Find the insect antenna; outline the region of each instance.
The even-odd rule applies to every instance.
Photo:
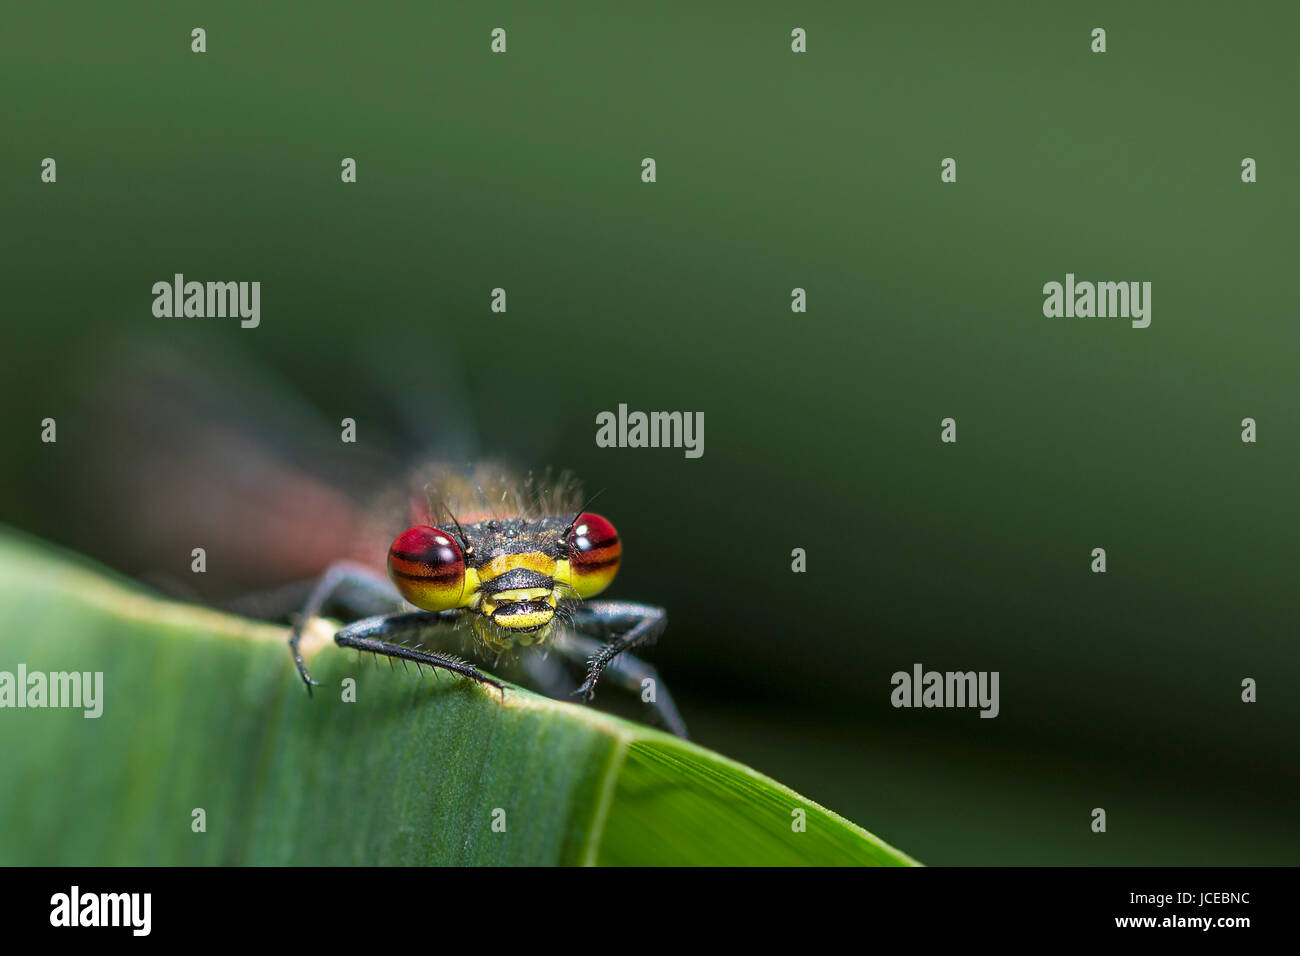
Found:
[[[444,499],[439,499],[439,503],[443,511],[453,524],[460,539],[460,544],[463,552],[469,552],[469,543],[466,535],[458,520]]]
[[[565,529],[563,535],[567,538],[568,534],[572,531],[582,514],[585,513],[592,503],[606,490],[602,488],[591,496],[577,513]]]

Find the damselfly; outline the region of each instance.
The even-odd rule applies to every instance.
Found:
[[[171,353],[126,351],[123,358],[104,363],[94,408],[99,444],[87,450],[81,517],[89,546],[104,544],[100,556],[171,591],[252,616],[294,619],[289,640],[298,672],[309,689],[315,684],[301,650],[304,627],[324,613],[351,621],[334,636],[338,644],[501,688],[480,666],[558,698],[590,700],[602,677],[636,693],[672,732],[685,736],[684,722],[654,669],[629,653],[654,641],[665,631],[666,613],[658,606],[600,599],[619,571],[623,547],[611,521],[591,511],[572,476],[544,473],[520,479],[496,464],[409,469],[375,437],[349,446],[323,431],[319,417],[269,375],[245,374],[239,389]],[[413,416],[420,423],[459,426],[469,415],[454,412],[455,394],[432,395],[436,378],[422,392],[444,414]],[[464,447],[473,441],[444,433],[416,439],[424,447]],[[188,558],[200,548],[207,554],[205,573],[193,574]],[[230,365],[247,370],[254,357],[240,354]]]
[[[299,650],[304,626],[329,603],[345,604],[362,613],[378,604],[406,602],[419,610],[367,616],[338,630],[333,639],[339,645],[445,671],[500,689],[501,684],[446,648],[450,641],[484,662],[515,656],[537,687],[554,697],[565,694],[564,672],[548,658],[551,652],[585,666],[585,678],[572,694],[587,702],[603,675],[642,696],[673,733],[686,737],[686,728],[671,697],[653,667],[628,652],[653,643],[665,630],[666,614],[662,608],[624,601],[590,600],[610,586],[619,568],[623,546],[611,521],[586,508],[573,477],[515,479],[493,466],[461,470],[435,465],[416,485],[410,508],[411,526],[396,536],[387,552],[387,577],[365,563],[347,559],[333,564],[316,584],[288,639],[297,669],[309,692],[317,684]]]

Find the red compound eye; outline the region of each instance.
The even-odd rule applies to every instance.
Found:
[[[460,602],[465,582],[465,563],[461,548],[451,535],[435,527],[420,526],[408,529],[396,538],[389,550],[388,567],[390,578],[405,600],[424,610],[438,611],[456,607]]]
[[[590,597],[602,591],[612,580],[616,574],[621,560],[621,546],[618,535],[612,523],[600,515],[588,512],[579,516],[570,534],[569,545],[569,560],[571,568],[571,584],[583,598]]]

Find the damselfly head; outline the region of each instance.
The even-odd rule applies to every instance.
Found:
[[[388,568],[391,579],[405,600],[427,611],[463,609],[470,613],[475,634],[489,647],[498,651],[520,644],[533,644],[545,641],[564,602],[592,597],[605,589],[616,575],[621,558],[621,545],[613,524],[598,514],[584,511],[568,516],[494,518],[463,524],[458,521],[446,526],[419,525],[408,529],[395,539],[388,553]]]

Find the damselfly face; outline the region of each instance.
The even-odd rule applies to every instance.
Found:
[[[622,549],[614,525],[598,514],[583,512],[569,517],[495,518],[463,525],[456,521],[449,528],[423,525],[410,528],[395,539],[388,553],[388,574],[404,599],[423,610],[440,611],[461,608],[469,611],[476,636],[488,647],[499,652],[512,646],[542,643],[548,638],[562,601],[568,598],[589,598],[603,591],[617,574]]]
[[[463,469],[434,465],[414,474],[408,487],[406,515],[411,527],[397,536],[389,549],[387,565],[391,581],[406,601],[423,610],[438,612],[461,610],[482,646],[495,653],[517,646],[545,643],[570,607],[605,590],[620,567],[621,547],[617,533],[609,520],[586,510],[581,490],[572,474],[532,474],[522,480],[498,466],[483,464]]]

